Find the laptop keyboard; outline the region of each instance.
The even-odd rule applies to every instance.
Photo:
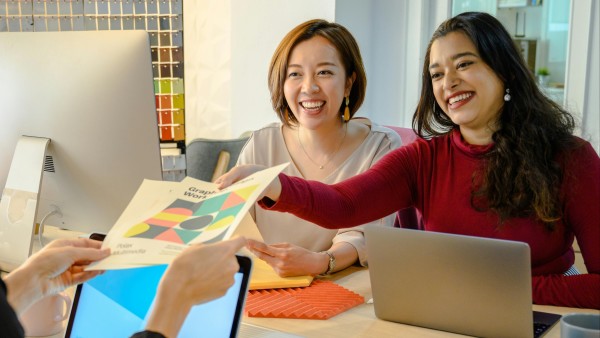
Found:
[[[551,326],[544,323],[535,323],[533,324],[534,334],[534,338],[538,338],[541,337],[549,328]]]
[[[561,315],[556,314],[537,311],[533,311],[533,327],[534,337],[537,338],[541,337],[557,323],[561,317]]]

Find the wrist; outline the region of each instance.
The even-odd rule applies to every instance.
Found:
[[[167,337],[176,337],[192,306],[184,298],[175,296],[171,293],[163,291],[159,289],[156,298],[153,310],[144,329],[160,333]]]
[[[7,290],[7,301],[13,308],[18,316],[37,300],[42,297],[40,286],[41,284],[35,273],[33,274],[28,273],[26,266],[18,268],[6,276],[4,280]]]
[[[336,265],[336,261],[335,257],[331,251],[321,251],[323,252],[319,252],[323,254],[327,257],[327,264],[326,269],[323,273],[319,274],[323,276],[325,275],[329,275],[334,272],[335,267]]]
[[[279,176],[273,180],[269,186],[267,196],[268,197],[275,202],[278,201],[282,191],[282,185]]]

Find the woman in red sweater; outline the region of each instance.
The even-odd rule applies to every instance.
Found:
[[[573,135],[574,121],[572,116],[542,93],[512,39],[500,22],[488,14],[471,12],[461,14],[442,23],[435,32],[428,47],[423,68],[421,97],[413,118],[413,129],[422,137],[415,142],[391,152],[368,171],[335,185],[329,185],[281,175],[267,189],[260,205],[273,210],[289,212],[327,228],[341,228],[365,223],[401,209],[414,206],[422,213],[425,230],[528,242],[531,249],[534,303],[600,309],[600,159],[589,143]],[[236,167],[221,178],[219,184],[223,187],[261,168],[254,166]],[[574,255],[572,246],[574,238],[578,240],[588,273],[582,275],[573,267]]]

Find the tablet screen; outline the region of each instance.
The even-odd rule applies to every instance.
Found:
[[[148,267],[107,271],[103,274],[83,284],[78,286],[67,328],[66,337],[80,338],[107,337],[128,337],[134,333],[143,330],[151,311],[158,284],[167,266],[160,265]],[[235,283],[223,297],[210,302],[194,306],[186,319],[178,337],[230,337],[236,334],[245,300],[247,284],[247,274],[240,270],[235,276]]]

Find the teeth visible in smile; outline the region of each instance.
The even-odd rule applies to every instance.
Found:
[[[449,99],[449,104],[453,104],[460,101],[464,100],[472,96],[474,94],[470,93],[466,93],[464,94],[463,94],[453,97]]]
[[[317,109],[321,108],[324,104],[324,102],[322,101],[314,102],[316,101],[312,101],[308,102],[302,102],[300,103],[303,108],[308,109]]]

